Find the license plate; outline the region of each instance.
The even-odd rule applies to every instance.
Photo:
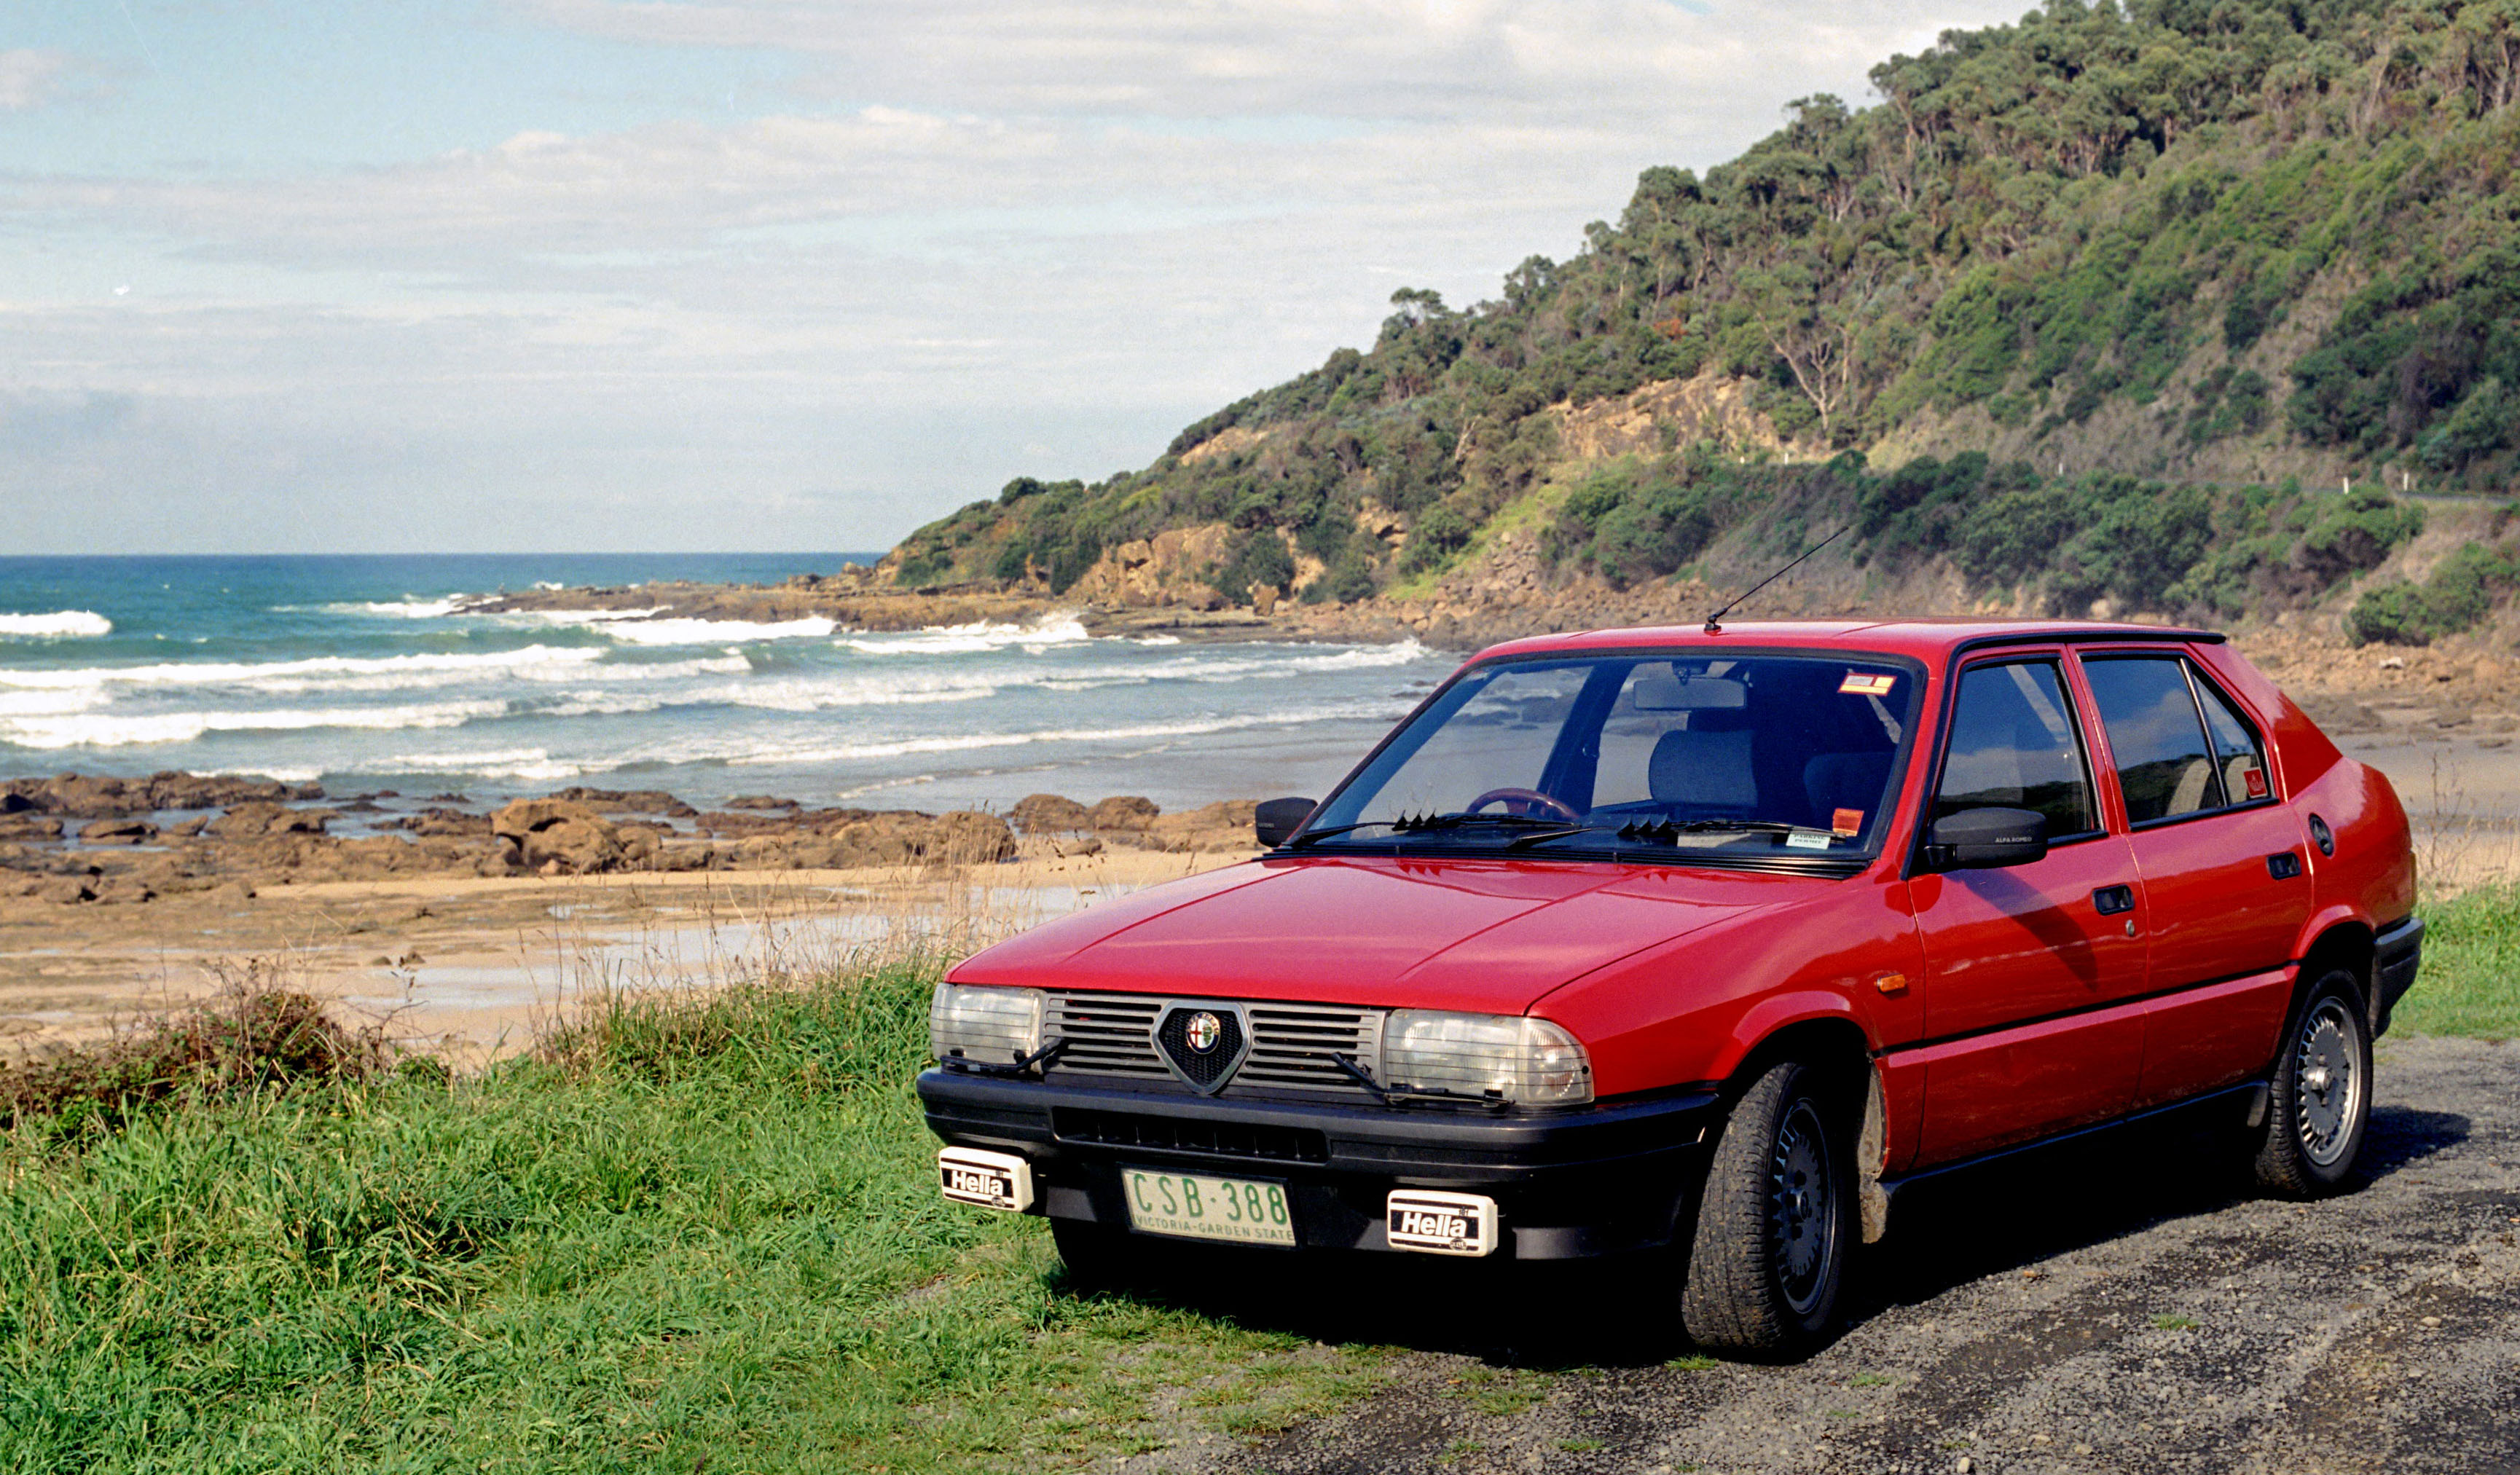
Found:
[[[1122,1180],[1133,1229],[1152,1233],[1247,1243],[1292,1246],[1297,1243],[1284,1185],[1280,1183],[1163,1172],[1123,1167]]]

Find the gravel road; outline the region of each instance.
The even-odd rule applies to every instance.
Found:
[[[1343,1412],[1203,1466],[1285,1475],[1527,1471],[1682,1472],[2520,1471],[2520,1044],[2395,1038],[2381,1041],[2375,1116],[2360,1190],[2311,1206],[2257,1199],[2207,1137],[2156,1135],[2029,1165],[1984,1169],[1903,1202],[1890,1237],[1862,1263],[1866,1298],[1834,1344],[1796,1367],[1707,1364],[1669,1333],[1618,1334],[1657,1311],[1647,1278],[1630,1270],[1566,1279],[1471,1281],[1411,1267],[1343,1288],[1340,1310],[1284,1314],[1285,1292],[1236,1314],[1312,1334],[1406,1342],[1386,1388]],[[1126,1468],[1171,1468],[1160,1453]]]

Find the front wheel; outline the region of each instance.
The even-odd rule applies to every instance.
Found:
[[[2347,1185],[2359,1161],[2370,1112],[2371,1048],[2357,979],[2349,970],[2336,969],[2322,976],[2306,995],[2286,1036],[2272,1076],[2265,1132],[2254,1162],[2259,1183],[2269,1190],[2287,1197],[2314,1198],[2338,1192]]]
[[[1701,1197],[1682,1300],[1683,1321],[1691,1338],[1708,1352],[1771,1360],[1798,1355],[1818,1340],[1835,1319],[1856,1226],[1850,1133],[1843,1131],[1843,1110],[1817,1071],[1787,1061],[1766,1070],[1735,1105],[1711,1155]]]

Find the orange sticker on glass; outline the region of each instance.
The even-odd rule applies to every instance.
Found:
[[[2248,797],[2252,799],[2265,798],[2270,792],[2269,782],[2263,769],[2252,767],[2244,771],[2244,783]]]
[[[1849,671],[1845,676],[1838,690],[1840,694],[1853,694],[1870,696],[1888,696],[1892,692],[1898,678],[1893,674]]]
[[[1856,809],[1838,808],[1833,811],[1832,824],[1833,833],[1842,836],[1851,836],[1861,833],[1866,812]]]

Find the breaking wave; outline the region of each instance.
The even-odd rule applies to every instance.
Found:
[[[0,613],[0,640],[30,640],[95,639],[111,635],[113,629],[112,621],[100,614],[85,610],[62,610],[43,613]]]

